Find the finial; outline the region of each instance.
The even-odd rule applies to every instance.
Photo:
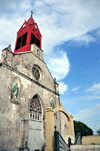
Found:
[[[31,18],[33,15],[33,11],[31,11]]]
[[[8,50],[11,51],[12,51],[11,48],[11,44],[8,45]]]

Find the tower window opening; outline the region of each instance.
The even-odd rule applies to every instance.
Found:
[[[22,45],[21,46],[27,45],[26,44],[27,36],[27,32],[23,35],[22,40]]]
[[[22,36],[18,38],[17,41],[16,50],[20,48],[21,44],[21,42]]]
[[[35,37],[32,33],[31,36],[31,44],[35,43]]]
[[[31,35],[31,39],[30,43],[33,44],[35,43],[39,48],[40,46],[40,40],[37,38],[32,34]]]
[[[20,48],[20,47],[24,47],[22,46],[26,45],[27,36],[27,32],[22,36],[20,36],[17,40],[16,50]]]
[[[36,44],[39,48],[40,46],[40,40],[36,38]]]

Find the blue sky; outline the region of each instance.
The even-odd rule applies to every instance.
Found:
[[[53,76],[56,77],[59,84],[60,94],[60,98],[63,103],[64,107],[68,113],[71,113],[74,117],[74,119],[82,121],[92,128],[96,133],[96,130],[100,128],[100,0],[93,0],[89,1],[85,0],[19,0],[4,0],[0,2],[0,50],[8,46],[9,42],[12,46],[13,51],[16,38],[16,34],[18,30],[25,20],[27,20],[30,16],[30,11],[33,10],[34,14],[33,13],[34,20],[38,23],[42,36],[42,48],[44,51],[44,58]]]

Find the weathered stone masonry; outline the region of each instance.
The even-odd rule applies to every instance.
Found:
[[[60,100],[59,95],[59,85],[56,81],[52,76],[43,58],[43,51],[41,48],[41,34],[39,30],[37,25],[31,16],[28,21],[23,24],[17,34],[17,39],[16,41],[14,53],[12,51],[10,47],[5,48],[2,52],[0,63],[0,151],[18,151],[25,148],[31,151],[39,151],[44,149],[51,148],[52,151],[54,146],[49,144],[49,134],[53,135],[54,126],[56,126],[58,131],[59,131],[65,140],[66,142],[68,137],[74,138],[73,117],[66,112],[63,107]],[[53,112],[52,116],[50,115],[50,121],[45,117],[49,118],[46,113],[48,107],[50,107]],[[48,134],[49,128],[51,130]]]

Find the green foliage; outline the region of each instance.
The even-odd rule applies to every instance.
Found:
[[[75,135],[76,137],[77,133],[81,133],[81,136],[84,136],[93,135],[93,130],[87,126],[87,125],[82,122],[78,121],[74,121],[74,125]]]

